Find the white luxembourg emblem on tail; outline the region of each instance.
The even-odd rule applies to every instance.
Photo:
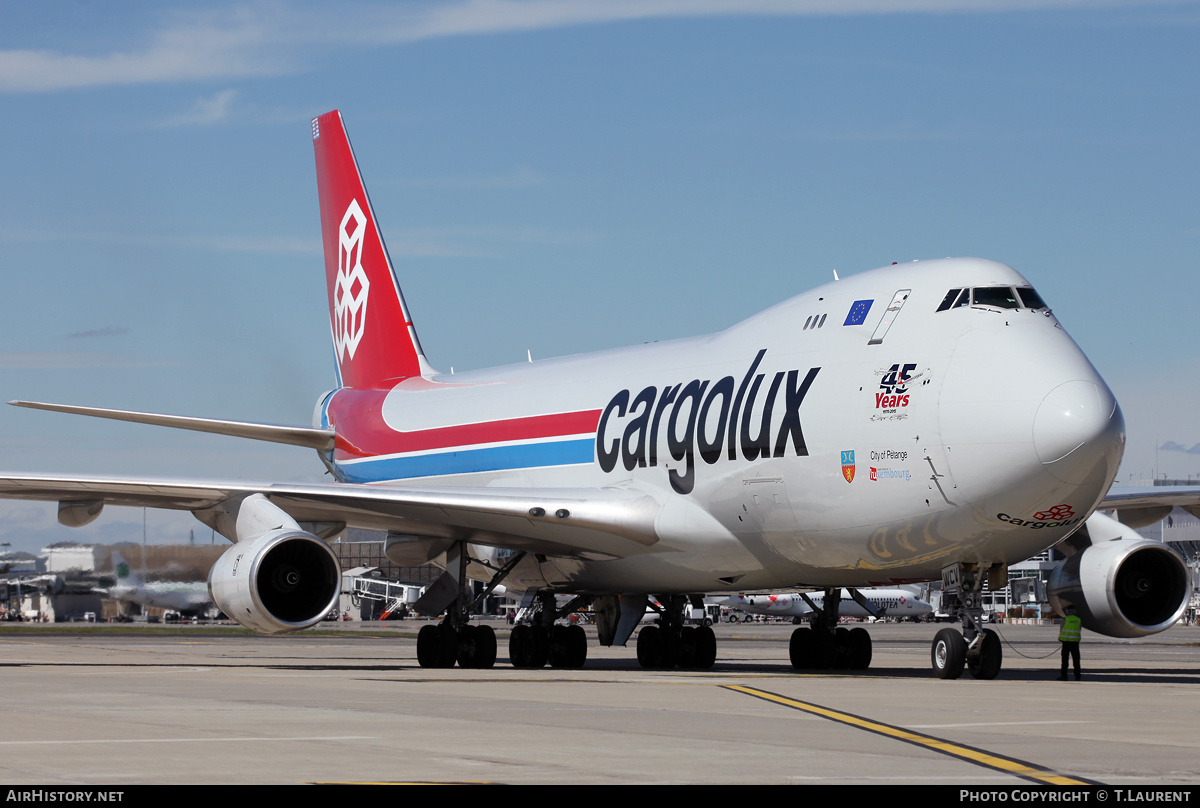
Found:
[[[369,281],[362,265],[362,248],[364,243],[366,219],[357,201],[352,199],[344,215],[339,228],[339,265],[335,292],[333,332],[336,353],[340,357],[353,358],[357,346],[364,332],[369,288]]]

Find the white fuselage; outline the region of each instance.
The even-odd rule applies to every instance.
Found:
[[[528,557],[505,584],[583,592],[703,592],[804,587],[884,585],[937,578],[941,569],[958,561],[986,565],[1018,562],[1060,541],[1089,515],[1112,483],[1124,444],[1124,422],[1112,394],[1081,350],[1047,309],[966,305],[937,311],[950,289],[1029,286],[1021,275],[1006,265],[977,259],[948,259],[884,267],[804,293],[715,335],[404,382],[388,393],[372,424],[358,426],[361,446],[380,436],[462,434],[452,446],[380,442],[367,456],[331,456],[328,461],[340,479],[357,482],[533,488],[610,487],[641,491],[659,504],[654,541],[624,558]],[[514,435],[491,424],[546,424]],[[334,427],[354,441],[356,432],[340,421]],[[326,399],[320,425],[330,424]]]

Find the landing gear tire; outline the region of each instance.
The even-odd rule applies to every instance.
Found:
[[[548,639],[544,627],[540,626],[518,625],[511,631],[509,646],[509,655],[511,664],[516,668],[531,669],[541,668],[545,666],[548,656]]]
[[[833,637],[833,651],[831,663],[831,668],[842,670],[851,668],[850,630],[843,627],[839,627],[835,629]]]
[[[873,656],[872,641],[869,633],[865,628],[857,627],[849,631],[849,657],[850,663],[849,667],[853,670],[865,670],[869,668]]]
[[[453,628],[446,623],[424,625],[418,634],[417,651],[419,666],[429,668],[452,668],[458,658],[459,646],[458,638]]]
[[[961,633],[953,629],[942,629],[936,635],[931,648],[931,660],[933,671],[938,678],[945,679],[957,679],[962,674],[966,659],[966,643]]]
[[[457,660],[459,667],[467,669],[488,669],[493,667],[496,659],[497,644],[494,630],[489,626],[464,625],[460,629],[457,640]]]
[[[640,666],[647,669],[654,669],[660,667],[662,658],[660,636],[660,629],[656,626],[646,626],[639,631],[636,644],[637,658]]]
[[[695,648],[693,660],[693,668],[697,670],[710,670],[715,663],[717,652],[717,646],[715,634],[711,627],[705,626],[697,629],[695,636]]]
[[[568,641],[571,649],[569,656],[569,662],[568,667],[573,668],[582,668],[586,662],[588,646],[586,633],[582,627],[578,625],[573,625],[569,627],[569,637]]]
[[[693,662],[695,654],[695,627],[687,626],[680,628],[678,636],[676,663],[678,667],[686,669],[693,667]]]
[[[813,667],[814,647],[814,636],[811,628],[803,627],[793,630],[789,643],[789,655],[792,666],[797,670],[805,670]]]
[[[586,660],[587,650],[587,643],[586,634],[580,625],[554,625],[551,632],[548,654],[549,665],[555,668],[581,668]]]
[[[436,640],[437,626],[428,623],[419,630],[417,641],[417,655],[419,666],[423,668],[438,667],[437,662]]]
[[[1002,646],[998,636],[995,631],[986,628],[977,653],[967,657],[967,667],[975,679],[988,680],[996,678],[1002,668]]]
[[[497,655],[497,641],[494,629],[489,625],[477,626],[476,649],[476,668],[487,669],[494,667]]]

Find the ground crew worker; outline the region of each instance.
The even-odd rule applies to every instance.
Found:
[[[1082,623],[1081,619],[1076,613],[1075,607],[1069,605],[1066,610],[1066,616],[1063,622],[1058,639],[1062,643],[1061,654],[1061,672],[1058,680],[1067,681],[1068,657],[1073,658],[1075,680],[1079,681],[1081,677],[1080,650],[1081,629]]]

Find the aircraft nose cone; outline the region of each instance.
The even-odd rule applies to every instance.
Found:
[[[1063,482],[1082,484],[1101,479],[1119,462],[1124,442],[1124,422],[1120,409],[1108,388],[1087,380],[1072,380],[1057,386],[1046,395],[1038,408],[1034,422],[1034,446],[1040,461],[1048,472]]]

